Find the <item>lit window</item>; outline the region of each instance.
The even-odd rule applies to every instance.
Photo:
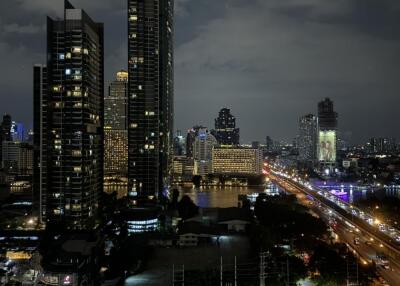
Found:
[[[67,52],[69,53],[66,53],[65,57],[66,59],[70,59],[71,57],[71,53]]]
[[[61,85],[56,85],[54,86],[53,87],[53,91],[56,92],[60,92],[61,90]]]
[[[142,90],[142,85],[139,85],[138,88],[140,90]]]
[[[136,123],[131,123],[130,126],[130,128],[137,128],[138,126],[138,124]]]
[[[70,75],[71,73],[71,69],[66,69],[65,72],[66,75]]]
[[[81,53],[82,49],[81,47],[73,47],[72,49],[72,53]]]
[[[60,60],[64,60],[65,56],[65,55],[61,53],[60,55],[59,53],[59,58]]]
[[[137,15],[131,15],[129,19],[131,21],[137,21],[138,18]]]
[[[83,54],[88,55],[89,53],[88,49],[84,48],[83,50]]]

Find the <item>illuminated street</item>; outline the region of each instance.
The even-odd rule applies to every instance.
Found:
[[[331,200],[325,197],[319,192],[312,191],[313,188],[305,183],[303,185],[297,178],[293,179],[287,176],[279,176],[276,171],[266,172],[269,178],[286,190],[303,198],[302,202],[314,210],[320,217],[329,222],[335,221],[334,231],[338,236],[340,240],[348,244],[359,255],[361,260],[364,264],[371,263],[377,263],[377,253],[383,253],[388,257],[389,263],[389,267],[377,266],[378,273],[391,285],[400,285],[400,247],[397,242],[383,231],[379,229],[379,223],[372,226],[365,221],[355,216],[354,213],[348,213],[344,207],[344,203],[336,204]],[[359,239],[356,245],[355,238]]]

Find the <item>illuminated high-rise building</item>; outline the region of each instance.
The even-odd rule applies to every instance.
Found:
[[[173,0],[128,0],[128,70],[129,74],[128,91],[129,151],[128,177],[129,181],[129,195],[151,196],[160,194],[170,181],[173,143]]]
[[[103,117],[104,109],[103,24],[94,22],[83,10],[75,8],[66,0],[64,6],[64,20],[47,18],[47,68],[45,77],[42,70],[42,76],[39,66],[35,72],[35,83],[34,87],[35,109],[35,152],[39,152],[39,159],[35,155],[35,163],[39,162],[39,173],[41,177],[39,192],[39,203],[41,220],[47,223],[55,223],[64,222],[68,228],[77,229],[83,229],[93,225],[98,207],[98,200],[103,190],[103,130],[104,122]]]
[[[119,71],[116,76],[116,80],[112,81],[109,87],[109,95],[105,97],[105,109],[104,148],[104,172],[106,176],[110,176],[127,177],[128,163],[128,129],[127,116],[128,98],[127,94],[128,74],[126,71]]]
[[[334,106],[333,102],[328,98],[318,103],[318,135],[317,150],[318,160],[320,164],[321,169],[327,174],[333,171],[333,167],[334,167],[336,163],[337,149],[337,131],[338,125],[337,121],[338,115],[334,110]]]
[[[118,130],[127,130],[127,123],[128,93],[127,84],[128,86],[128,73],[125,71],[119,71],[116,75],[116,79],[110,84],[109,89],[109,94],[105,97],[104,104],[104,124],[106,128],[110,128]]]
[[[302,116],[299,121],[299,136],[298,140],[299,160],[303,162],[307,162],[312,163],[316,160],[317,146],[318,121],[316,116],[312,114],[307,114],[309,115]]]
[[[12,121],[11,130],[11,135],[12,141],[18,142],[22,142],[25,141],[25,128],[23,124],[23,123]]]
[[[195,140],[198,135],[199,131],[202,129],[207,129],[206,127],[198,125],[195,126],[187,131],[186,140],[186,156],[189,158],[193,158],[193,145]]]
[[[47,129],[48,125],[48,102],[47,89],[48,85],[47,78],[47,67],[43,65],[38,64],[33,66],[33,107],[34,111],[33,118],[34,118],[33,125],[33,202],[34,208],[33,208],[35,215],[41,216],[40,217],[43,222],[42,210],[44,210],[42,204],[45,200],[44,192],[47,188],[47,158],[48,152],[46,152],[48,141],[47,135],[48,133]]]
[[[128,169],[128,134],[127,130],[121,130],[106,128],[104,131],[104,170],[105,176],[110,176],[114,175],[126,178]]]
[[[212,151],[214,147],[218,145],[216,138],[206,129],[200,129],[194,141],[193,148],[194,169],[193,174],[196,175],[204,176],[212,172]]]
[[[389,153],[397,151],[397,146],[396,139],[394,138],[384,138],[380,137],[382,138],[371,138],[368,145],[368,151],[373,154],[382,154]]]
[[[239,145],[239,128],[236,128],[236,118],[231,114],[230,109],[224,108],[220,110],[218,117],[215,120],[215,136],[217,140],[220,145],[231,145],[229,146]]]
[[[11,130],[12,123],[11,116],[7,114],[6,113],[3,117],[3,120],[1,124],[0,125],[0,165],[1,167],[2,157],[2,142],[5,141],[12,141]]]

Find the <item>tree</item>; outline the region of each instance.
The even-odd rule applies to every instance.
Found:
[[[192,181],[196,188],[197,186],[197,188],[200,187],[202,178],[202,177],[198,175],[194,175],[196,176],[193,176]]]
[[[180,217],[184,220],[191,218],[197,215],[198,213],[198,206],[196,206],[189,196],[185,195],[186,196],[183,196],[181,200],[178,204],[178,212]]]
[[[175,210],[177,207],[180,194],[179,190],[175,188],[172,190],[171,201],[169,207],[169,209]]]

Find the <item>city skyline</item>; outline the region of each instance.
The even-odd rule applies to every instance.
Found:
[[[399,86],[395,79],[399,69],[395,64],[397,56],[399,21],[395,18],[400,6],[394,1],[384,1],[377,5],[370,1],[353,1],[349,5],[341,1],[335,3],[306,1],[288,2],[283,5],[274,0],[267,5],[261,2],[249,3],[242,1],[201,1],[176,1],[176,80],[175,129],[185,130],[196,124],[212,126],[212,119],[220,108],[227,107],[232,109],[238,120],[243,143],[255,140],[263,141],[266,134],[274,138],[290,140],[297,132],[297,118],[306,113],[316,113],[315,102],[328,96],[335,102],[340,118],[339,130],[345,138],[354,143],[366,142],[369,137],[400,137],[396,133],[396,124],[400,116],[396,111],[399,101],[397,94]],[[0,97],[1,113],[8,113],[28,127],[32,126],[31,77],[33,64],[44,62],[45,14],[55,15],[63,1],[40,1],[40,3],[11,4],[7,9],[9,15],[4,15],[1,46],[3,63],[0,82],[7,92]],[[126,68],[127,41],[126,36],[126,1],[105,1],[95,5],[89,1],[80,1],[81,8],[92,11],[93,17],[105,23],[105,40],[106,50],[105,69],[106,87],[118,70]],[[232,42],[226,39],[236,32],[234,27],[240,27],[241,41]],[[244,15],[252,13],[253,20],[243,24],[237,15],[240,11]],[[250,29],[259,23],[265,31],[262,38],[255,31],[249,34]],[[252,50],[251,55],[240,53],[243,47]],[[30,17],[24,20],[23,13],[29,13]],[[202,51],[198,57],[194,57],[195,51]],[[306,52],[309,47],[315,48],[314,52]],[[330,49],[334,41],[336,49]],[[223,36],[220,41],[213,41],[219,37]],[[205,14],[211,7],[213,12]],[[299,99],[299,103],[293,104],[295,99]],[[261,126],[253,122],[264,122]],[[271,28],[264,28],[272,23]],[[277,70],[274,74],[268,71]],[[366,19],[370,19],[372,26]]]
[[[397,79],[400,42],[399,4],[391,0],[338,0],[334,2],[327,0],[101,0],[18,0],[2,6],[5,15],[0,18],[0,83],[5,94],[0,99],[0,285],[92,286],[123,285],[266,285],[372,285],[377,286],[400,285],[400,136],[398,132],[400,83]]]

